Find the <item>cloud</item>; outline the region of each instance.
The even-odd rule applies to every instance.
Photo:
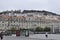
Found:
[[[3,1],[5,0],[0,0],[1,1],[0,4],[0,8],[3,9],[3,8],[8,10],[9,9],[30,9],[35,8],[35,9],[39,7],[39,8],[46,4],[47,4],[47,0],[46,1],[40,0],[7,0]]]
[[[0,11],[8,10],[15,9],[23,9],[21,10],[28,9],[34,9],[45,10],[54,12],[59,13],[60,13],[59,9],[60,11],[60,7],[59,3],[60,5],[60,0],[0,0]]]

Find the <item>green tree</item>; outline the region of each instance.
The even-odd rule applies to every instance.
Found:
[[[37,27],[35,30],[35,31],[42,32],[43,30],[43,28],[41,27]]]
[[[10,29],[12,32],[17,30],[16,29],[15,27],[14,27],[13,27]]]
[[[34,31],[34,28],[29,28],[30,31]]]
[[[46,32],[48,32],[52,29],[49,27],[45,27],[44,30]]]

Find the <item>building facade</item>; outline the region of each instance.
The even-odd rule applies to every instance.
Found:
[[[42,11],[26,11],[20,12],[20,10],[18,11],[13,11],[1,12],[0,15],[0,28],[1,30],[5,30],[9,29],[13,27],[16,27],[17,29],[20,28],[30,28],[43,27],[43,28],[46,27],[50,27],[52,30],[52,32],[55,32],[55,30],[59,29],[58,31],[60,31],[60,17],[59,15],[54,14],[50,12]]]

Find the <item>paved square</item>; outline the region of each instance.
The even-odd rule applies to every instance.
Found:
[[[32,35],[28,36],[30,37],[18,36],[20,37],[12,36],[5,36],[4,35],[3,40],[60,40],[60,34],[48,34],[48,38],[45,37],[45,34],[34,34]]]

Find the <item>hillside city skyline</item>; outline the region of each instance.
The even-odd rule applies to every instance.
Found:
[[[44,12],[42,11],[49,12],[55,14],[60,15],[60,14],[53,12],[45,10],[36,10],[32,9],[34,10],[30,9],[31,10],[26,9],[28,10],[9,10],[1,11],[0,13],[4,12],[8,12],[15,11],[13,12],[18,11],[22,12],[21,13],[25,11],[31,12],[32,11],[36,12],[35,11],[39,12],[37,11]]]
[[[56,14],[55,13],[43,10],[42,11],[38,10],[25,10],[21,12],[21,10],[14,10],[16,11],[10,10],[12,11],[6,11],[0,12],[0,30],[7,30],[12,28],[13,27],[17,29],[21,28],[25,28],[26,30],[26,28],[30,29],[31,28],[35,29],[37,27],[44,27],[42,28],[46,27],[46,26],[51,28],[51,32],[54,32],[52,33],[56,32],[60,32],[60,24],[59,26],[60,22],[60,15]]]
[[[0,40],[60,40],[60,0],[0,0]]]

